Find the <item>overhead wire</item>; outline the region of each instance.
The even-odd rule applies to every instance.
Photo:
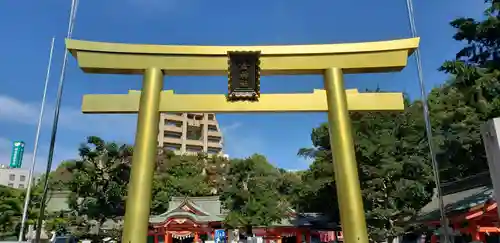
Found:
[[[47,163],[46,170],[44,177],[44,186],[40,204],[40,209],[36,225],[35,242],[38,243],[40,242],[41,233],[43,226],[44,217],[45,209],[47,198],[49,182],[49,175],[51,170],[55,145],[58,124],[59,118],[62,99],[67,62],[68,62],[68,51],[69,50],[65,49],[62,67],[59,81],[53,120],[52,130]],[[70,15],[68,23],[68,29],[67,33],[66,38],[70,39],[72,36],[74,28],[74,24],[78,7],[79,0],[72,0]]]
[[[36,160],[42,123],[44,115],[45,106],[46,102],[46,98],[50,76],[53,57],[53,54],[55,42],[55,37],[53,37],[51,43],[49,55],[49,59],[47,68],[46,72],[45,81],[40,109],[38,123],[35,136],[34,146],[32,160],[28,176],[28,183],[26,191],[26,194],[21,221],[21,224],[18,238],[18,242],[22,241],[24,237],[24,232],[27,216],[31,195],[31,191],[34,180],[33,176],[36,164]]]
[[[438,205],[440,213],[440,220],[443,236],[444,243],[448,243],[452,241],[450,241],[450,237],[446,214],[441,185],[439,171],[439,165],[436,157],[435,146],[433,140],[432,126],[431,124],[428,104],[427,97],[423,75],[422,61],[421,60],[420,49],[417,47],[414,54],[416,63],[419,84],[420,88],[421,96],[421,101],[423,108],[423,113],[430,156],[438,200]],[[412,0],[406,0],[409,24],[412,37],[417,37],[417,31],[415,21],[415,17]]]

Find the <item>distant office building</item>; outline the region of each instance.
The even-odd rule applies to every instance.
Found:
[[[223,141],[222,134],[214,113],[178,113],[174,114],[168,113],[161,114],[159,129],[158,141],[159,145],[171,150],[179,154],[191,154],[203,152],[212,155],[222,155]]]
[[[11,168],[7,166],[3,165],[0,165],[0,185],[2,185],[14,188],[23,189],[27,187],[29,174],[29,170],[20,168]]]

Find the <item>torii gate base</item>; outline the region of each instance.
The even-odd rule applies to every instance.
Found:
[[[85,113],[138,113],[137,129],[132,169],[126,206],[125,223],[122,239],[123,243],[145,243],[147,239],[149,215],[150,211],[152,182],[157,143],[159,116],[160,112],[272,112],[327,111],[330,128],[330,140],[334,156],[335,177],[344,236],[344,241],[348,243],[367,243],[368,239],[352,136],[349,110],[403,110],[403,96],[399,93],[357,93],[357,91],[344,91],[343,73],[361,73],[399,71],[406,66],[407,58],[418,45],[419,38],[401,40],[365,43],[323,45],[222,47],[188,46],[166,46],[102,43],[70,40],[66,40],[67,47],[78,60],[80,66],[84,71],[93,73],[144,74],[142,89],[138,103],[138,92],[131,92],[127,95],[84,95],[83,109]],[[177,95],[170,91],[163,92],[163,75],[227,75],[227,55],[228,51],[261,51],[261,69],[263,75],[282,74],[320,74],[324,76],[325,95],[320,91],[316,91],[312,94],[262,94],[259,102],[226,102],[223,95]]]

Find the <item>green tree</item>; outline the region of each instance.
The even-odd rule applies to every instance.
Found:
[[[376,112],[362,113],[352,113],[351,117],[352,121],[355,145],[355,149],[370,238],[371,242],[380,242],[388,240],[403,233],[406,219],[414,216],[431,199],[433,186],[432,172],[428,158],[428,153],[422,118],[421,105],[417,102],[407,106],[403,113],[380,113]],[[331,207],[337,204],[335,196],[335,184],[327,123],[318,128],[314,129],[311,136],[315,150],[307,149],[299,151],[300,154],[311,155],[316,159],[304,175],[306,202],[305,209],[322,211],[338,221],[338,207]]]
[[[300,200],[302,189],[301,171],[289,171],[282,169],[278,169],[279,173],[278,177],[275,179],[277,183],[277,187],[278,191],[290,205],[294,210],[300,210],[297,206]]]
[[[22,213],[22,203],[21,192],[15,189],[0,185],[0,239],[4,240],[17,236],[18,228],[20,221]]]
[[[213,185],[210,184],[205,171],[207,160],[210,160],[201,154],[199,156],[193,155],[187,155],[179,156],[175,155],[170,151],[164,150],[160,150],[157,171],[155,174],[153,184],[153,191],[152,214],[160,214],[167,211],[170,199],[174,196],[188,196],[192,197],[197,196],[207,196],[212,194]]]
[[[429,96],[429,100],[436,136],[440,139],[438,155],[438,160],[442,169],[441,176],[443,181],[450,181],[476,174],[488,169],[486,157],[480,131],[481,125],[489,119],[500,116],[500,85],[498,81],[500,77],[500,54],[499,50],[500,36],[500,21],[499,16],[500,2],[496,0],[487,0],[484,18],[480,20],[469,18],[458,18],[449,23],[457,30],[453,38],[458,41],[465,43],[464,47],[457,53],[455,59],[444,62],[440,70],[451,75],[451,79],[441,87],[434,89]]]
[[[106,142],[98,137],[90,136],[85,144],[82,144],[79,150],[80,159],[71,162],[67,162],[65,168],[70,172],[72,176],[66,178],[68,187],[72,193],[68,199],[70,208],[79,216],[84,217],[91,221],[95,221],[98,230],[97,235],[99,237],[101,233],[101,226],[108,220],[112,220],[116,222],[124,215],[126,194],[129,177],[132,154],[132,148],[127,145],[119,145],[115,143]]]
[[[19,233],[25,199],[27,190],[16,189],[0,185],[0,239],[11,238],[17,238]],[[31,192],[31,198],[28,206],[27,217],[25,224],[25,234],[27,231],[27,225],[34,225],[38,216],[41,203],[41,197],[43,189],[43,183],[38,183],[33,185]]]
[[[280,221],[285,217],[289,211],[289,206],[283,195],[279,192],[279,184],[276,178],[280,175],[280,171],[270,164],[264,156],[255,154],[245,159],[238,159],[232,160],[226,180],[226,185],[221,195],[223,205],[229,212],[225,219],[225,224],[230,227],[237,228],[244,228],[247,236],[252,236],[252,227],[257,226],[267,226]]]

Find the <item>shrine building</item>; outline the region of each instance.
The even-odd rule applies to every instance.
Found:
[[[499,219],[497,208],[497,203],[493,196],[493,189],[489,172],[486,172],[455,182],[443,184],[442,189],[446,215],[449,223],[447,231],[451,236],[451,243],[471,242],[498,243],[500,234]],[[429,232],[426,236],[426,242],[436,243],[443,242],[442,236],[445,229],[441,227],[440,218],[439,201],[435,192],[433,200],[422,209],[416,221],[424,224],[428,227]]]
[[[208,197],[173,197],[169,204],[169,210],[163,214],[150,217],[150,226],[148,242],[153,243],[183,243],[192,242],[213,241],[215,230],[224,229],[223,223],[226,213],[222,207],[218,196],[212,196]],[[266,243],[274,242],[277,243],[300,243],[323,242],[342,241],[342,234],[339,227],[335,225],[329,224],[327,219],[323,216],[319,214],[299,214],[291,209],[289,217],[269,227],[253,227],[253,233],[258,237],[262,237],[262,241]],[[239,233],[234,230],[226,230],[227,242],[236,241],[239,239]]]

